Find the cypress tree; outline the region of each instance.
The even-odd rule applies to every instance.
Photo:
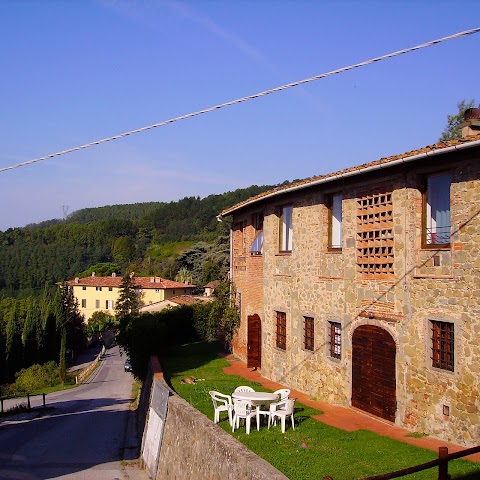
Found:
[[[15,306],[10,313],[6,328],[6,372],[7,380],[9,381],[13,380],[15,373],[21,370],[23,366],[23,349],[17,304]]]

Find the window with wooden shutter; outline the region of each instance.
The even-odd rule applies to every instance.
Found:
[[[386,192],[363,196],[357,199],[357,272],[361,278],[379,280],[394,278],[394,246],[393,223],[393,211],[392,196],[391,192]]]
[[[286,350],[286,312],[276,312],[276,346],[282,350]]]
[[[305,350],[314,351],[314,319],[311,317],[304,317],[304,346]]]
[[[454,372],[454,324],[449,322],[437,321],[431,321],[431,337],[432,345],[431,349],[432,355],[432,366],[438,368],[448,370]]]

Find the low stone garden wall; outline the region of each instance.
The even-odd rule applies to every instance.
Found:
[[[151,363],[151,373],[154,382],[158,382],[169,390],[167,413],[163,428],[157,469],[156,480],[164,479],[175,480],[231,479],[240,480],[244,479],[259,480],[284,480],[288,478],[263,459],[256,455],[217,425],[209,418],[201,413],[169,389],[163,378],[158,360],[155,357]],[[141,448],[148,448],[152,449],[152,445],[145,445]]]

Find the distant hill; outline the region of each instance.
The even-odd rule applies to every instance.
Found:
[[[208,271],[216,272],[219,264],[223,262],[218,252],[226,250],[225,239],[228,232],[228,224],[216,222],[216,217],[223,209],[277,186],[260,186],[254,185],[247,188],[205,197],[187,197],[175,202],[154,202],[107,206],[78,210],[63,220],[50,220],[22,228],[11,229],[0,233],[0,296],[22,297],[39,294],[46,285],[53,285],[57,282],[73,278],[96,264],[113,262],[118,265],[120,270],[135,269],[137,274],[156,275],[173,278],[183,266],[173,261],[182,249],[188,258],[188,248],[198,242],[202,244],[192,249],[191,256],[205,256],[194,261],[183,257],[185,265],[195,264],[197,269],[201,269],[204,262]],[[163,250],[154,247],[178,242],[182,247],[165,249],[176,253],[168,258],[154,258],[149,252]]]
[[[152,213],[158,208],[165,204],[161,202],[149,202],[145,203],[141,203],[118,205],[105,206],[94,208],[87,208],[76,211],[69,215],[66,220],[67,223],[86,223],[104,220],[109,220],[113,219],[120,220],[139,220]]]

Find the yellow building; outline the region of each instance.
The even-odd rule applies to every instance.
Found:
[[[87,321],[95,311],[106,311],[114,315],[116,302],[119,296],[122,277],[118,276],[113,272],[112,276],[104,277],[96,276],[93,272],[92,276],[83,278],[76,278],[65,283],[73,288],[73,293],[78,302],[79,310],[84,316]],[[137,293],[139,295],[141,307],[165,300],[178,295],[191,295],[195,285],[173,281],[159,277],[134,277],[134,282]]]

